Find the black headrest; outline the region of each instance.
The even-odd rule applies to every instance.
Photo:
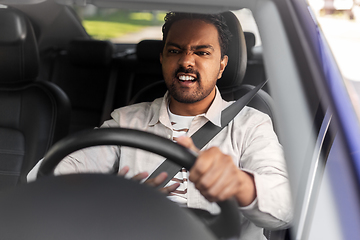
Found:
[[[231,12],[225,12],[221,14],[223,15],[229,28],[229,29],[233,36],[228,48],[227,54],[229,59],[227,67],[223,73],[222,78],[218,80],[217,85],[221,91],[229,91],[240,86],[243,80],[245,74],[247,62],[247,58],[246,45],[244,34],[241,26],[236,16]]]
[[[114,45],[109,41],[104,41],[88,39],[80,40],[74,40],[69,43],[68,50],[68,55],[70,60],[72,64],[76,65],[85,66],[103,66],[108,64],[111,62],[114,50]]]
[[[247,55],[248,59],[252,57],[252,48],[255,46],[256,40],[254,33],[250,32],[244,32],[245,39],[246,43],[247,51]]]
[[[251,32],[244,32],[245,39],[246,43],[247,49],[250,49],[254,47],[256,42],[255,34]]]
[[[163,45],[161,40],[143,40],[137,44],[136,54],[139,61],[159,61],[160,57],[160,53],[162,52]]]
[[[34,81],[38,75],[39,67],[39,62],[38,49],[33,29],[30,22],[22,12],[11,8],[0,8],[0,79],[0,83],[17,83],[21,82]]]

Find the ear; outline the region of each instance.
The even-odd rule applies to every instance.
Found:
[[[228,62],[228,57],[229,56],[225,55],[224,56],[221,60],[220,65],[220,69],[218,77],[219,80],[222,76],[222,74],[226,67]]]

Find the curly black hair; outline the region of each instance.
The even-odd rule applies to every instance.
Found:
[[[164,18],[165,22],[162,27],[163,37],[163,44],[165,45],[168,33],[171,27],[175,22],[185,19],[198,19],[208,23],[213,24],[217,28],[219,36],[219,41],[221,49],[221,57],[223,58],[227,51],[229,43],[231,39],[232,35],[227,25],[224,17],[220,14],[203,14],[193,13],[173,12],[168,12]]]

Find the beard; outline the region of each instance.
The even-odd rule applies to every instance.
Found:
[[[216,84],[216,80],[212,86],[207,86],[205,89],[202,84],[202,80],[200,75],[199,72],[191,68],[186,69],[182,67],[181,67],[175,71],[173,81],[170,83],[166,83],[169,93],[175,100],[181,103],[189,103],[187,104],[199,102],[204,99],[211,93],[214,88]],[[182,87],[179,85],[177,81],[181,81],[176,77],[180,73],[189,73],[197,75],[194,81],[193,79],[194,85],[191,89]]]

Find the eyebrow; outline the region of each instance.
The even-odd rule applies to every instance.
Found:
[[[208,45],[204,44],[206,45],[199,45],[193,46],[192,45],[191,50],[197,50],[207,48],[207,49],[211,49],[213,52],[214,50],[213,46],[209,44]],[[165,45],[169,46],[171,46],[181,49],[183,48],[178,44],[172,42],[169,42]]]
[[[196,46],[190,48],[196,50],[207,48],[208,49],[210,49],[214,51],[214,49],[212,45],[200,45]]]

